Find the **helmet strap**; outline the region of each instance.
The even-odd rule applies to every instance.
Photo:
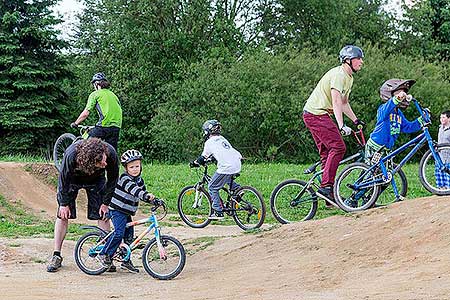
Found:
[[[357,73],[357,70],[355,70],[352,63],[352,59],[350,59],[350,62],[345,61],[347,62],[345,62],[351,69],[353,73]]]

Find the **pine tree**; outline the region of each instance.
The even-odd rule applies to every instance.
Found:
[[[57,37],[58,31],[53,27],[62,21],[51,14],[50,7],[56,4],[57,0],[1,0],[0,5],[0,153],[40,153],[51,147],[57,134],[61,132],[61,124],[67,109],[68,97],[60,88],[62,82],[68,75],[66,63],[60,51],[66,47],[66,43]]]

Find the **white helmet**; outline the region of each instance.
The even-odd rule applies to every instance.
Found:
[[[137,150],[132,149],[124,152],[121,157],[121,162],[123,166],[125,166],[129,163],[136,160],[142,160],[143,158],[142,154]]]

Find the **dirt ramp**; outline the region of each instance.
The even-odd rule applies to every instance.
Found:
[[[388,208],[376,209],[360,214],[333,217],[323,220],[287,225],[260,235],[244,237],[233,240],[221,240],[205,253],[196,256],[189,262],[201,268],[202,280],[226,278],[230,287],[245,283],[247,291],[233,290],[233,297],[252,299],[247,293],[252,292],[256,299],[273,299],[277,296],[281,299],[450,299],[450,211],[450,198],[429,197],[393,205]]]
[[[33,170],[39,170],[39,176],[34,176],[25,170],[26,164],[22,163],[8,162],[0,162],[0,195],[6,197],[9,201],[16,202],[20,202],[26,207],[32,210],[35,215],[50,219],[54,218],[57,209],[56,196],[56,188],[43,182],[42,178],[38,179],[38,177],[46,176],[47,172],[54,169],[53,165],[45,164],[33,164]],[[87,222],[85,209],[86,205],[86,197],[81,193],[77,200],[78,212],[78,217],[77,222],[83,223]]]

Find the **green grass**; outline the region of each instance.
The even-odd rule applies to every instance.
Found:
[[[202,174],[202,169],[190,169],[187,164],[170,165],[166,164],[144,164],[143,174],[148,190],[166,201],[170,213],[174,214],[163,221],[181,221],[177,214],[177,197],[183,186],[196,184]],[[251,185],[258,189],[263,195],[266,206],[266,223],[277,223],[270,210],[270,195],[275,186],[280,182],[289,178],[308,180],[309,176],[302,173],[309,165],[304,165],[265,163],[259,164],[243,164],[241,175],[237,180],[241,185]],[[0,196],[0,237],[17,237],[38,236],[53,237],[54,221],[44,220],[29,213],[20,203],[10,203]],[[422,186],[418,177],[418,164],[408,164],[403,169],[408,178],[408,188],[407,199],[431,195]],[[326,210],[321,200],[315,219],[325,218],[332,215],[343,214],[340,210]],[[83,231],[75,224],[70,224],[67,239],[76,239]],[[228,217],[220,224],[236,226],[232,218]],[[149,208],[144,204],[140,207],[147,213]],[[211,166],[210,174],[214,173],[214,166]]]
[[[5,237],[18,238],[34,236],[53,237],[54,221],[46,220],[33,215],[27,212],[20,202],[12,203],[8,202],[4,197],[0,196],[0,237]],[[67,239],[74,239],[82,233],[79,225],[75,224],[69,224]]]
[[[162,164],[145,164],[143,168],[143,177],[146,183],[147,189],[158,197],[164,198],[168,205],[170,213],[177,213],[177,196],[184,186],[195,184],[202,175],[202,168],[196,169],[190,169],[188,164],[178,164],[174,165]],[[303,172],[309,165],[303,165],[268,163],[262,163],[258,164],[244,164],[242,168],[241,175],[236,181],[242,185],[251,185],[258,189],[264,197],[267,211],[266,216],[266,222],[271,223],[276,222],[270,210],[270,196],[272,191],[277,184],[286,179],[293,178],[304,180],[309,180],[310,175],[304,175]],[[408,187],[407,198],[409,199],[432,195],[421,186],[418,176],[418,164],[408,164],[402,168],[408,177]],[[314,219],[318,219],[344,213],[336,209],[330,210],[324,209],[324,203],[320,200],[319,209]],[[235,224],[231,218],[226,218],[225,224]],[[210,172],[211,176],[215,169],[211,168]]]
[[[44,159],[44,157],[43,156],[31,155],[26,155],[18,154],[16,155],[4,155],[0,156],[0,161],[9,162],[20,162],[29,163],[38,162],[42,163],[45,162],[49,162],[48,160]]]

